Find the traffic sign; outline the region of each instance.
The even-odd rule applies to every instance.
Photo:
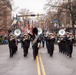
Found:
[[[58,20],[53,20],[53,23],[58,23]]]

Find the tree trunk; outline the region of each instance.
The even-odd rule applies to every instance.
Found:
[[[73,15],[71,13],[72,25],[72,26],[74,38],[75,40],[75,31],[74,22]]]

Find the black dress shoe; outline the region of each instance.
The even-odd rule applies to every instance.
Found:
[[[36,60],[36,58],[33,59]]]
[[[72,56],[69,56],[70,59]]]
[[[24,58],[25,57],[28,55],[24,54]]]
[[[51,57],[54,55],[50,54],[50,58]]]
[[[12,56],[14,55],[10,55],[10,58],[14,57]]]

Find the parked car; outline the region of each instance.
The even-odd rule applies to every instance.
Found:
[[[8,44],[8,40],[2,40],[2,44]]]

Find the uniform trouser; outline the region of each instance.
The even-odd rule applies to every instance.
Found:
[[[9,46],[9,50],[10,56],[13,55],[13,52],[11,48]]]
[[[8,44],[10,56],[12,53],[12,51],[10,46]]]
[[[66,45],[67,44],[63,43],[62,48],[63,55],[65,53],[66,49]]]
[[[42,46],[44,47],[45,42],[42,40]]]
[[[53,54],[53,51],[55,50],[50,50],[50,56],[54,55]]]
[[[14,52],[15,54],[17,50],[17,45],[11,45],[13,44],[9,45],[11,44],[7,45],[9,46],[9,50],[10,56],[13,56]]]
[[[10,56],[13,56],[15,52],[16,51],[14,47],[9,47]]]
[[[49,44],[46,44],[47,51],[49,54]]]
[[[50,48],[49,51],[51,53],[49,53],[51,57],[53,54],[53,52],[54,50]]]
[[[73,48],[73,46],[68,47],[70,48],[69,53],[68,51],[70,58],[72,56]]]
[[[60,44],[58,44],[59,50],[59,52],[61,52],[61,48]]]
[[[17,52],[17,46],[16,46],[12,48],[13,52],[13,54]]]
[[[16,50],[15,53],[17,50],[17,45],[15,49]]]
[[[24,55],[26,55],[28,54],[28,47],[26,47],[23,49]]]
[[[37,46],[33,46],[33,56],[35,59],[38,54],[38,47]]]
[[[50,55],[51,57],[53,55],[54,47],[54,45],[49,45],[49,49]]]

